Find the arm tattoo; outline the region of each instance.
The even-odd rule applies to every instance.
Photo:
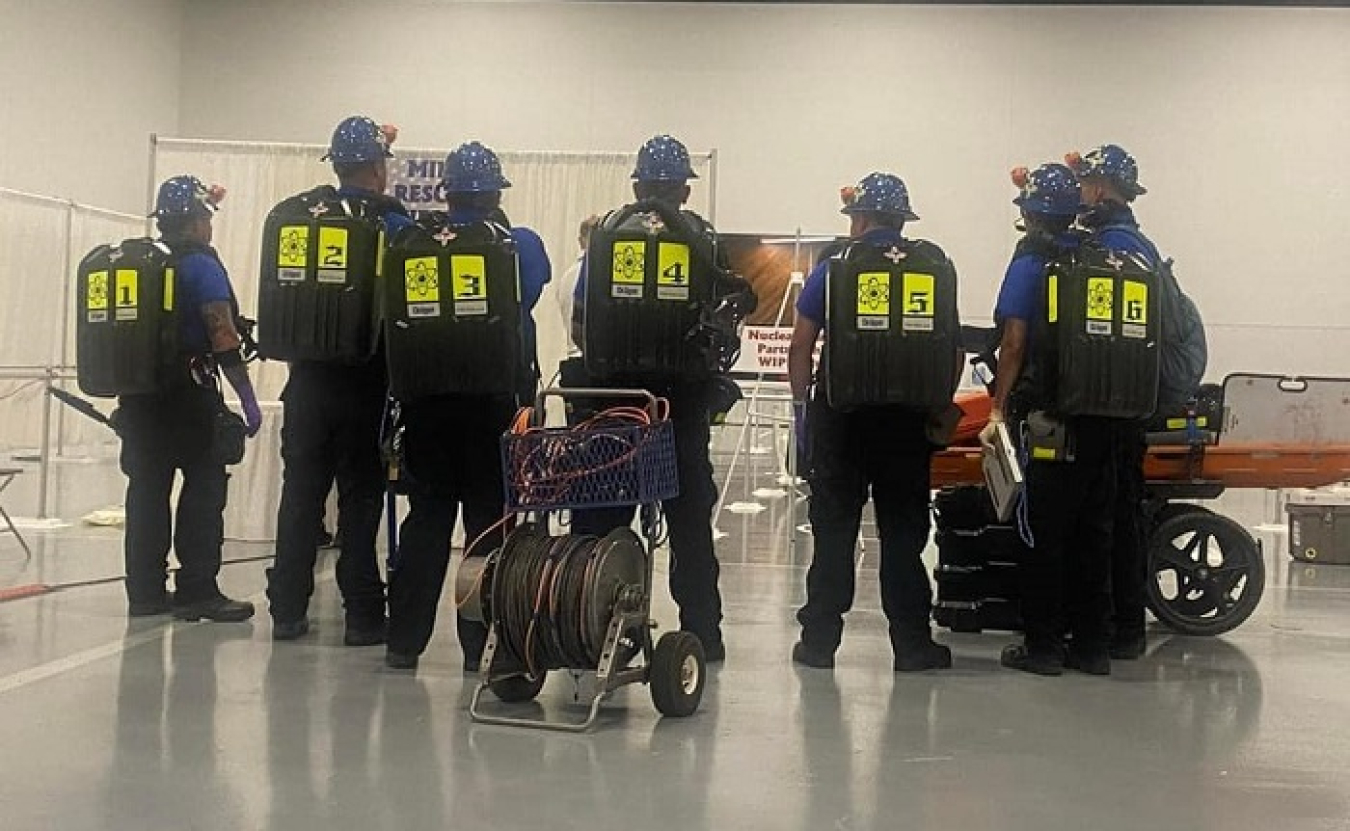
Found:
[[[202,305],[201,312],[213,353],[237,349],[242,342],[234,324],[231,303],[224,301],[215,301]]]

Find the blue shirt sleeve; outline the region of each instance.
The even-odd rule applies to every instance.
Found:
[[[176,286],[178,294],[178,306],[183,312],[180,317],[180,336],[183,346],[190,351],[210,351],[209,337],[201,310],[202,306],[215,302],[230,302],[233,297],[227,273],[214,258],[202,253],[192,253],[181,258],[176,265],[177,273]]]
[[[227,274],[217,261],[205,254],[195,253],[183,257],[178,264],[178,286],[187,307],[197,309],[208,303],[231,300],[233,296]]]
[[[796,304],[798,314],[823,327],[825,323],[826,311],[825,295],[829,260],[817,265],[811,272],[806,279]]]
[[[1036,317],[1038,300],[1041,295],[1041,283],[1045,275],[1046,262],[1043,257],[1035,254],[1024,254],[1013,259],[1008,268],[1001,286],[995,309],[995,321],[1000,322],[1012,318],[1030,321]]]
[[[520,269],[521,302],[524,310],[533,311],[545,287],[551,280],[551,265],[541,238],[531,229],[524,227],[513,227],[510,234],[517,247]]]
[[[1123,228],[1106,228],[1099,233],[1098,238],[1101,244],[1111,249],[1141,256],[1154,266],[1158,264],[1158,253],[1152,244],[1140,233]]]

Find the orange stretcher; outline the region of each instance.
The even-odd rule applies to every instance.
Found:
[[[1277,443],[1223,443],[1197,448],[1180,445],[1150,446],[1145,463],[1145,478],[1151,486],[1206,486],[1219,490],[1230,488],[1317,488],[1350,480],[1350,445],[1319,445],[1315,447]],[[933,457],[932,482],[934,488],[983,484],[978,436],[988,420],[992,402],[987,394],[979,392],[959,394],[956,402],[963,412],[952,446]]]

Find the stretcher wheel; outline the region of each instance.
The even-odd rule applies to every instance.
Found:
[[[1164,522],[1175,517],[1196,514],[1213,514],[1211,510],[1203,506],[1189,503],[1177,503],[1169,502],[1161,505],[1154,516],[1152,527],[1154,531]]]
[[[706,667],[703,647],[697,636],[687,632],[669,632],[661,637],[654,650],[648,679],[654,706],[664,716],[685,717],[693,714],[699,707],[706,682]]]
[[[1146,586],[1148,607],[1160,621],[1182,634],[1211,636],[1228,632],[1243,623],[1255,610],[1261,599],[1266,579],[1263,557],[1259,546],[1246,529],[1232,520],[1199,507],[1177,505],[1171,515],[1157,525],[1150,539],[1149,570]]]
[[[547,673],[541,672],[533,679],[526,675],[515,675],[494,680],[490,682],[489,689],[501,701],[507,703],[521,703],[531,701],[537,697],[545,683]]]

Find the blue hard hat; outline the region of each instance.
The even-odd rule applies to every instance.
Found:
[[[472,193],[495,192],[511,187],[511,182],[503,175],[500,162],[495,152],[476,141],[461,145],[447,156],[444,167],[443,180],[446,191],[453,193]]]
[[[661,134],[649,139],[639,150],[636,165],[631,178],[640,182],[680,182],[698,178],[698,174],[693,170],[688,150],[682,142],[667,134]]]
[[[1067,166],[1056,163],[1047,163],[1028,173],[1024,167],[1013,170],[1013,180],[1020,190],[1019,196],[1012,201],[1026,212],[1053,216],[1072,217],[1079,213],[1081,206],[1081,188],[1073,171]]]
[[[1105,144],[1082,155],[1071,153],[1066,156],[1066,161],[1078,177],[1100,176],[1108,179],[1125,195],[1131,197],[1145,194],[1148,190],[1138,183],[1139,175],[1137,162],[1130,154],[1118,145]]]
[[[350,164],[369,162],[391,157],[390,140],[384,129],[371,118],[364,116],[351,116],[340,122],[333,133],[328,150],[321,160],[330,160],[335,163]]]
[[[179,175],[171,178],[162,183],[158,189],[154,210],[149,216],[159,218],[177,216],[208,215],[218,209],[208,189],[199,178],[189,175]]]
[[[865,176],[854,188],[845,188],[841,193],[844,203],[841,213],[848,214],[868,212],[895,215],[909,221],[920,219],[912,210],[906,185],[897,175],[875,172]]]

